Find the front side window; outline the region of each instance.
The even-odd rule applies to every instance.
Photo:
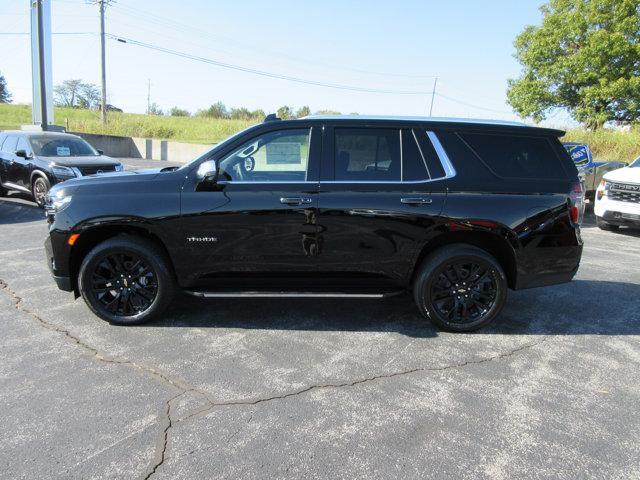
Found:
[[[310,128],[292,129],[269,132],[252,139],[223,158],[219,163],[219,179],[224,181],[239,182],[302,182],[306,180],[309,156]]]
[[[335,181],[401,181],[400,135],[398,129],[344,128],[335,128]]]
[[[2,151],[13,154],[16,150],[17,145],[18,137],[14,135],[8,135],[4,141],[2,147]]]
[[[29,156],[31,153],[31,149],[28,143],[25,139],[24,137],[20,137],[17,144],[16,150],[24,150]]]
[[[80,138],[72,136],[42,136],[31,136],[30,141],[32,148],[34,154],[38,156],[54,157],[87,156],[95,156],[99,154],[84,140]]]

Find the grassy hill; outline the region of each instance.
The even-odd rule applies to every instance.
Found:
[[[256,122],[249,121],[216,119],[196,117],[178,117],[110,112],[107,126],[103,128],[100,119],[99,112],[87,110],[67,108],[55,108],[55,123],[64,126],[67,120],[69,130],[79,132],[166,139],[195,143],[213,144]],[[640,128],[637,127],[628,133],[604,129],[593,132],[582,130],[569,130],[563,140],[589,143],[597,159],[630,161],[640,156]],[[21,125],[31,123],[31,105],[0,104],[0,130],[17,128]]]
[[[109,112],[106,128],[101,124],[100,113],[96,111],[70,108],[56,108],[54,112],[55,124],[63,126],[68,123],[68,131],[149,138],[169,139],[194,143],[212,144],[220,141],[255,122],[238,120],[214,119],[197,117],[177,117],[113,112]],[[31,123],[31,105],[24,105],[0,104],[0,130],[20,128],[20,125]]]

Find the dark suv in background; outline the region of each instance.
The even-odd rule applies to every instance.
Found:
[[[115,174],[69,181],[52,189],[46,205],[51,231],[46,243],[47,260],[59,288],[81,294],[93,312],[110,323],[130,324],[145,321],[162,313],[178,288],[200,297],[285,296],[347,296],[375,298],[410,290],[420,312],[444,330],[469,331],[485,326],[497,316],[505,302],[508,288],[521,289],[570,281],[578,269],[582,251],[579,225],[583,215],[583,195],[576,168],[558,139],[564,132],[512,123],[417,118],[363,117],[315,117],[279,122],[271,116],[262,123],[237,134],[194,161],[179,168]]]
[[[66,133],[29,131],[0,131],[0,196],[4,196],[8,190],[12,190],[30,193],[37,204],[42,207],[47,193],[52,185],[73,178],[107,172],[124,170],[121,163],[103,155],[80,137]]]

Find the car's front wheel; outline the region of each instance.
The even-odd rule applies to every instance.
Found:
[[[37,174],[32,183],[32,195],[36,204],[40,207],[44,207],[46,194],[47,194],[50,188],[50,184],[47,179]]]
[[[497,260],[485,251],[470,245],[456,244],[440,248],[425,259],[416,275],[413,288],[414,298],[421,313],[437,326],[445,330],[457,332],[468,332],[484,327],[493,321],[503,308],[507,294],[507,280],[504,272]]]
[[[171,302],[175,291],[175,280],[165,254],[156,244],[143,238],[130,236],[119,236],[100,243],[89,252],[82,261],[79,273],[79,290],[90,309],[99,317],[114,324],[130,325],[145,322],[161,314]]]

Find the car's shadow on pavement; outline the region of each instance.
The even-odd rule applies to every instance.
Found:
[[[207,300],[182,295],[177,299],[162,320],[154,322],[155,326],[164,327],[277,330],[368,332],[394,332],[411,337],[422,338],[437,337],[440,332],[419,314],[410,295],[403,295],[382,300],[342,299],[238,299],[226,298]],[[583,280],[575,280],[568,284],[514,292],[510,291],[504,311],[493,325],[478,332],[482,334],[523,335],[640,335],[640,285],[631,283]]]
[[[24,223],[39,221],[44,219],[44,215],[43,210],[36,205],[28,194],[10,192],[6,197],[0,197],[0,225]]]

